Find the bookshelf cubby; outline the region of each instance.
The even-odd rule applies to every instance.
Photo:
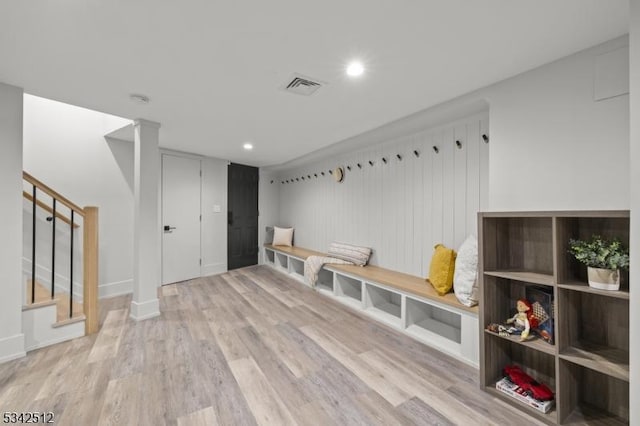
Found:
[[[577,262],[568,252],[570,239],[586,239],[594,235],[620,239],[625,246],[629,247],[629,211],[562,211],[558,212],[493,212],[479,213],[479,277],[481,294],[479,315],[480,337],[480,383],[483,390],[548,424],[629,424],[629,275],[622,272],[620,292],[593,289],[588,286],[585,266]],[[516,312],[516,300],[524,297],[531,286],[553,294],[554,342],[550,344],[538,338],[521,342],[518,336],[503,336],[484,329],[489,323],[502,323]],[[544,414],[524,405],[495,389],[495,383],[502,378],[502,368],[509,364],[516,364],[537,380],[554,390],[556,403],[551,412]]]

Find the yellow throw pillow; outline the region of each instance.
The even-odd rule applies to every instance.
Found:
[[[439,295],[444,295],[449,292],[450,292],[453,286],[453,279],[455,266],[456,252],[452,249],[448,248],[441,244],[438,244],[434,247],[435,251],[432,257],[430,267],[428,280],[429,280]]]

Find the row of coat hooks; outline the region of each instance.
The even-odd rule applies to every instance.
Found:
[[[311,180],[312,176],[311,174],[307,174],[309,175],[289,179],[281,181],[281,184],[285,184],[308,180]],[[485,143],[489,143],[489,138],[486,133],[481,135],[482,139]],[[313,177],[316,178],[323,176],[325,176],[325,172],[323,171],[318,173],[313,173]],[[463,145],[460,140],[456,140],[455,145],[458,149],[462,149]],[[413,150],[413,155],[417,158],[419,158],[421,154],[419,150]],[[440,151],[438,146],[435,145],[431,147],[437,155]],[[404,157],[400,154],[396,154],[397,161],[402,161]],[[384,164],[388,164],[389,160],[386,156],[381,159]],[[362,163],[357,162],[356,167],[361,170],[363,167]],[[372,168],[376,162],[372,160],[369,160],[368,163]],[[350,172],[352,169],[351,165],[347,165],[346,168]],[[328,174],[331,175],[333,174],[333,170],[328,170]],[[276,181],[271,180],[271,185]]]

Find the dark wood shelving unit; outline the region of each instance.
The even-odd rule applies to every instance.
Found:
[[[479,245],[480,251],[479,276],[481,293],[479,317],[480,333],[480,383],[483,390],[548,424],[629,424],[629,275],[623,272],[620,291],[608,291],[593,289],[588,286],[585,266],[578,263],[568,252],[569,239],[586,239],[595,234],[621,240],[625,246],[629,246],[629,211],[559,211],[555,212],[495,212],[479,213]],[[517,336],[502,336],[484,329],[490,323],[501,323],[514,314],[517,299],[524,297],[529,286],[551,289],[553,293],[554,329],[554,346],[540,339],[521,342]],[[537,380],[546,384],[555,392],[555,407],[546,415],[517,401],[495,389],[495,384],[502,376],[502,368],[508,364],[516,364]]]

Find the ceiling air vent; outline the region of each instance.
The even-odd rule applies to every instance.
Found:
[[[325,84],[327,84],[319,80],[310,78],[296,73],[294,73],[291,78],[286,82],[282,88],[286,91],[297,94],[306,96],[310,96]]]

